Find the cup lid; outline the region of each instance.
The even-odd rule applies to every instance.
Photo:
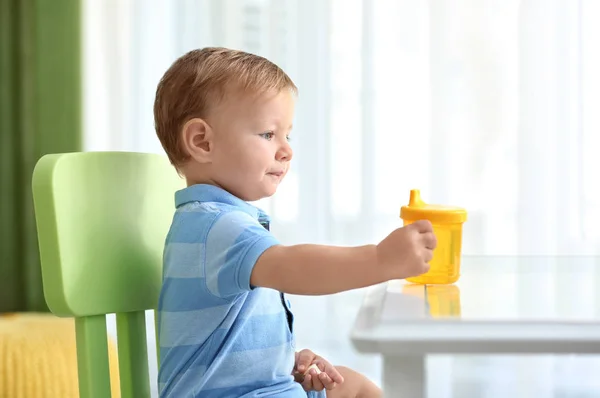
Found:
[[[401,207],[400,217],[404,220],[409,221],[415,221],[425,219],[430,221],[433,223],[464,223],[467,219],[467,213],[465,209],[458,207],[429,204],[425,203],[421,198],[420,191],[415,189],[410,191],[410,200],[408,205]]]

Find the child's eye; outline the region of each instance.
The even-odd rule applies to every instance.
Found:
[[[274,134],[273,132],[269,131],[270,132],[265,132],[259,135],[262,137],[268,140],[271,140],[273,138]]]
[[[286,137],[286,139],[289,143],[292,139],[288,134]]]

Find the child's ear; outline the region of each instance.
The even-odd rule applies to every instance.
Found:
[[[203,119],[195,118],[186,122],[182,130],[182,143],[185,151],[195,160],[200,163],[210,163],[211,161],[213,145],[213,132],[211,127]]]

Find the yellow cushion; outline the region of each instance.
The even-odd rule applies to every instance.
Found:
[[[78,388],[74,318],[59,318],[51,314],[27,313],[0,314],[0,397],[23,398],[79,398]],[[109,339],[109,355],[112,397],[120,397],[116,344]]]

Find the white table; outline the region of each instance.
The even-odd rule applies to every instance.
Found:
[[[393,281],[375,286],[368,289],[351,333],[351,341],[358,352],[382,354],[383,359],[383,388],[385,397],[427,397],[425,357],[429,354],[600,354],[600,257],[464,257],[460,279],[455,285],[415,285],[402,281]]]

